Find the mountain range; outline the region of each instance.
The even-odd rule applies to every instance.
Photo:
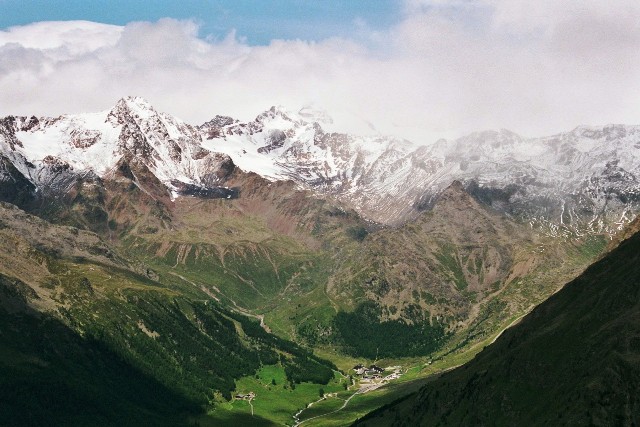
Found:
[[[99,113],[61,116],[56,118],[6,117],[0,123],[5,182],[11,174],[6,163],[11,162],[20,175],[13,178],[17,183],[25,179],[38,188],[64,190],[69,175],[93,174],[103,178],[123,157],[133,156],[142,163],[175,195],[198,191],[213,191],[210,196],[234,196],[219,185],[234,166],[272,180],[292,180],[300,187],[337,198],[370,220],[385,224],[399,224],[430,208],[437,196],[454,180],[459,180],[474,194],[496,209],[552,233],[614,232],[631,220],[637,207],[639,160],[637,152],[640,130],[638,126],[610,125],[598,127],[580,126],[571,131],[542,138],[526,138],[505,130],[474,133],[452,141],[442,140],[422,145],[386,136],[359,136],[323,130],[333,124],[327,113],[309,109],[291,112],[281,107],[272,107],[248,123],[225,116],[217,116],[202,125],[195,126],[156,110],[142,98],[130,97],[119,100],[112,109]]]
[[[107,111],[50,118],[7,116],[0,121],[0,227],[4,240],[0,247],[3,321],[18,335],[42,319],[47,325],[46,333],[17,346],[7,335],[4,367],[20,373],[25,389],[36,387],[42,366],[53,366],[51,385],[70,372],[60,357],[39,351],[38,340],[71,342],[79,362],[74,372],[83,379],[93,370],[90,353],[107,366],[125,366],[138,379],[140,399],[123,406],[123,411],[146,411],[154,383],[187,414],[217,407],[214,417],[221,426],[239,422],[223,409],[235,390],[248,382],[268,393],[288,393],[258,410],[261,424],[283,424],[320,389],[348,389],[348,364],[355,360],[444,360],[473,352],[552,295],[632,232],[639,208],[640,126],[585,127],[545,138],[524,138],[506,130],[479,132],[454,140],[421,144],[382,135],[359,136],[336,132],[329,114],[309,108],[294,112],[274,106],[247,123],[220,115],[198,126],[158,111],[141,98],[127,96]],[[48,408],[35,398],[25,403],[41,415],[31,419],[10,410],[5,415],[16,425],[46,420]],[[103,424],[119,424],[98,401],[116,398],[98,388],[86,398],[101,413]],[[64,383],[71,394],[77,393],[78,383]]]

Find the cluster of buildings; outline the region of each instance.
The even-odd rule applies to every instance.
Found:
[[[239,393],[235,395],[235,397],[236,399],[251,400],[255,398],[255,393],[252,391],[246,394]]]
[[[381,378],[383,373],[385,369],[374,365],[369,366],[368,368],[361,364],[359,364],[355,366],[354,365],[353,370],[357,375],[362,376],[363,379],[374,379]]]

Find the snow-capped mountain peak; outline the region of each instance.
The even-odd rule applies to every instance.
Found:
[[[274,180],[291,179],[301,187],[340,199],[371,219],[385,223],[399,223],[431,206],[439,193],[454,180],[459,180],[478,198],[506,213],[547,229],[552,233],[612,231],[633,217],[640,206],[640,126],[580,126],[568,132],[541,138],[526,138],[507,130],[476,132],[455,140],[440,140],[430,145],[420,146],[406,140],[375,134],[363,136],[331,131],[331,117],[325,112],[309,106],[296,111],[279,106],[272,107],[246,123],[221,114],[199,126],[192,126],[170,115],[157,111],[141,97],[126,97],[118,101],[113,108],[102,112],[46,118],[10,116],[0,120],[0,148],[3,156],[35,185],[51,181],[53,167],[72,173],[90,172],[102,178],[123,159],[136,159],[169,188],[175,190],[188,185],[205,187],[218,185],[236,166]]]
[[[16,162],[20,171],[38,184],[43,180],[51,180],[50,175],[41,171],[50,167],[53,158],[67,165],[70,172],[90,171],[98,176],[104,176],[124,158],[135,158],[149,168],[155,176],[169,188],[173,188],[177,182],[199,185],[214,185],[219,177],[219,168],[231,160],[226,155],[210,152],[201,146],[201,135],[197,128],[167,114],[157,112],[145,99],[138,97],[127,97],[119,100],[112,109],[101,112],[75,115],[64,115],[57,118],[15,118],[13,127],[2,134],[4,141],[17,141],[10,147],[4,147],[6,152],[11,152],[14,157],[24,159]],[[26,167],[27,162],[34,167]]]
[[[108,121],[115,125],[121,125],[132,119],[147,120],[156,115],[157,113],[150,103],[141,97],[136,97],[128,96],[118,100],[114,106],[107,115]]]

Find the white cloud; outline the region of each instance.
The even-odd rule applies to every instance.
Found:
[[[217,114],[229,114],[245,120],[276,103],[296,108],[309,104],[324,107],[343,124],[355,116],[367,119],[383,132],[397,133],[423,140],[487,128],[508,128],[525,134],[538,135],[572,128],[577,125],[615,122],[640,123],[640,8],[635,1],[601,2],[498,0],[409,0],[406,4],[404,20],[387,32],[376,31],[356,22],[354,40],[334,38],[315,43],[297,40],[274,40],[267,46],[249,46],[232,31],[224,40],[199,39],[197,25],[192,22],[166,19],[153,23],[131,23],[124,27],[82,22],[46,22],[0,31],[0,115],[13,114],[55,115],[67,112],[94,111],[109,108],[120,96],[142,95],[158,108],[198,124]]]

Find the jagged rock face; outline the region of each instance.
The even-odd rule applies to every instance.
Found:
[[[21,128],[17,118],[13,116],[9,116],[4,118],[0,119],[0,135],[2,136],[4,144],[8,145],[9,149],[13,151],[16,149],[16,146],[23,147],[19,140],[15,136],[15,132]]]
[[[0,123],[0,134],[3,153],[12,159],[17,168],[38,187],[69,184],[71,176],[90,172],[100,177],[105,176],[123,157],[132,157],[145,164],[160,181],[170,188],[172,181],[202,186],[219,185],[233,172],[234,164],[227,155],[211,152],[201,146],[201,132],[192,126],[170,116],[156,111],[142,98],[123,98],[110,110],[105,112],[55,118],[44,118],[6,117]]]
[[[98,177],[91,171],[84,171],[76,172],[69,163],[56,157],[48,155],[38,163],[31,176],[38,185],[38,186],[45,194],[56,195],[64,195],[74,186],[76,182],[86,176],[90,179]]]
[[[227,155],[219,153],[211,153],[205,150],[201,150],[196,156],[196,160],[201,160],[201,167],[202,173],[199,181],[203,187],[213,187],[225,183],[234,171],[235,169],[235,165],[230,157]]]
[[[108,114],[107,119],[111,123],[122,127],[118,140],[118,146],[122,152],[129,153],[143,161],[156,176],[167,185],[176,182],[192,185],[213,185],[219,183],[233,171],[233,163],[228,156],[210,152],[201,146],[201,134],[197,129],[181,121],[163,113],[158,113],[145,101],[139,98],[126,98],[119,101]]]
[[[267,145],[263,147],[258,148],[258,153],[262,153],[266,154],[275,149],[283,147],[285,141],[287,137],[283,131],[278,129],[273,130],[269,131],[268,135],[266,139]]]
[[[36,197],[36,186],[23,175],[6,156],[0,154],[0,200],[9,202],[21,206],[28,204]]]
[[[20,118],[10,117],[4,119],[0,135],[0,145],[5,153],[0,155],[0,200],[12,203],[23,208],[63,223],[81,224],[87,228],[98,231],[106,228],[107,213],[103,210],[104,194],[104,187],[99,177],[90,170],[77,171],[67,162],[51,155],[47,155],[35,164],[25,158],[20,150],[22,143],[15,137],[16,131],[36,129],[43,123],[35,118]]]
[[[239,193],[238,189],[232,189],[221,187],[206,187],[183,183],[178,181],[171,182],[172,183],[180,195],[191,196],[207,199],[234,199],[238,197]]]
[[[509,144],[503,154],[495,153],[492,157],[495,164],[491,173],[484,176],[476,170],[473,175],[467,173],[468,179],[477,179],[481,187],[503,189],[510,185],[513,193],[507,200],[507,212],[528,220],[533,225],[542,224],[555,234],[570,231],[614,232],[631,219],[628,211],[637,209],[638,182],[635,177],[639,164],[637,145],[640,138],[640,127],[625,127],[622,133],[619,126],[608,126],[603,128],[577,128],[571,132],[550,137],[527,140],[511,135]],[[469,164],[469,169],[477,169],[481,162]],[[483,162],[488,163],[491,157]]]
[[[406,219],[412,206],[398,210],[396,206],[408,206],[403,203],[391,202],[389,198],[401,200],[408,189],[393,182],[394,174],[403,167],[402,159],[409,154],[412,144],[407,141],[383,137],[362,137],[327,131],[322,126],[331,126],[331,120],[323,114],[307,110],[296,113],[273,107],[250,122],[242,123],[237,122],[217,128],[213,137],[206,124],[201,128],[206,134],[203,145],[213,151],[220,151],[229,154],[237,165],[244,170],[252,171],[272,179],[292,179],[302,186],[320,193],[334,196],[349,204],[376,221],[391,222],[391,218]]]
[[[223,116],[217,115],[211,120],[198,127],[203,134],[206,139],[210,139],[217,138],[223,136],[223,128],[228,127],[233,124],[238,122],[238,121],[228,116]]]

